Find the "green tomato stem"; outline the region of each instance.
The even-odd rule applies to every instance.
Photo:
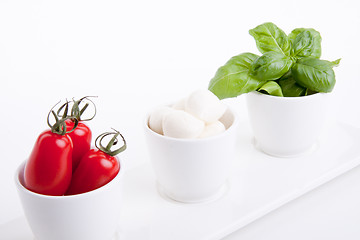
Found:
[[[61,108],[65,107],[64,114],[59,119],[59,109],[57,114],[53,109],[54,109],[56,105],[57,105],[61,102],[58,102],[49,112],[48,114],[47,121],[48,126],[50,127],[52,132],[60,135],[64,135],[73,131],[74,131],[77,126],[79,121],[75,118],[71,116],[67,116],[68,108],[68,102],[65,103]],[[67,129],[65,121],[67,120],[70,119],[73,121],[74,121],[74,125],[72,129],[69,131],[67,131]],[[55,119],[55,123],[52,125],[50,122],[50,117],[51,113]]]
[[[121,133],[114,129],[113,128],[114,132],[106,132],[98,136],[95,141],[95,145],[98,149],[111,156],[114,156],[124,151],[127,147],[127,145],[125,139]],[[122,140],[124,144],[121,147],[114,150],[112,150],[110,149],[118,143],[118,136],[121,136]],[[113,136],[105,147],[104,148],[103,142],[104,138],[111,135],[113,135]]]
[[[73,105],[70,112],[71,116],[77,118],[78,121],[89,121],[93,119],[96,115],[97,111],[96,110],[96,106],[92,100],[88,98],[93,97],[97,97],[95,96],[86,96],[78,100],[74,100],[73,98]],[[68,101],[62,105],[57,111],[57,115],[60,117],[67,117],[68,115],[68,106],[69,102]],[[91,103],[94,108],[94,113],[91,117],[86,119],[82,119],[81,117],[85,111],[90,106],[89,102]],[[85,103],[85,106],[80,109],[80,104],[85,100],[89,101]],[[62,114],[61,112],[64,108],[64,112]]]

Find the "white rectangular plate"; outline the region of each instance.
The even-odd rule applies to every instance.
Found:
[[[277,158],[266,155],[255,148],[247,124],[244,124],[239,134],[238,157],[234,165],[228,184],[228,190],[218,199],[211,202],[195,204],[187,204],[179,203],[161,196],[157,190],[155,177],[150,164],[144,164],[126,172],[124,178],[124,197],[122,219],[119,225],[119,239],[126,240],[138,240],[142,239],[159,240],[203,240],[211,240],[220,239],[274,210],[353,168],[360,164],[360,129],[340,123],[336,123],[328,134],[323,135],[314,150],[300,157],[292,158]],[[32,235],[24,217],[0,226],[0,231],[5,239],[33,240]]]

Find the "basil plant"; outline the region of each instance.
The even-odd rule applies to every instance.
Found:
[[[296,28],[288,35],[274,24],[270,22],[259,25],[249,31],[250,35],[254,37],[258,49],[262,55],[261,56],[251,53],[243,53],[233,57],[223,66],[218,69],[215,75],[211,80],[208,88],[221,99],[235,97],[244,93],[255,91],[261,92],[276,96],[295,97],[304,96],[320,92],[328,93],[332,91],[336,82],[333,67],[340,63],[340,59],[333,61],[321,60],[321,38],[320,33],[311,28]]]

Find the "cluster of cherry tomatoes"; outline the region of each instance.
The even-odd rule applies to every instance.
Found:
[[[98,188],[110,182],[118,173],[120,169],[120,165],[116,155],[126,149],[126,142],[124,138],[118,131],[108,132],[102,134],[95,139],[95,148],[91,148],[92,133],[91,129],[83,122],[93,119],[96,113],[96,108],[92,101],[88,97],[84,97],[78,100],[68,101],[57,109],[52,108],[49,113],[47,122],[50,128],[41,133],[38,137],[31,153],[26,163],[24,171],[24,177],[25,187],[34,192],[46,195],[58,196],[65,195],[73,195],[88,192]],[[82,119],[81,117],[90,104],[95,108],[94,114],[89,119]],[[113,146],[117,144],[119,135],[122,139],[123,145],[115,150],[112,150]],[[102,142],[107,139],[110,139],[107,145],[103,146]],[[50,118],[52,115],[55,119],[55,123],[51,124]]]

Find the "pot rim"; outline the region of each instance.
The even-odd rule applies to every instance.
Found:
[[[148,113],[145,117],[143,126],[144,126],[146,132],[151,135],[155,136],[161,139],[163,139],[167,141],[182,142],[193,143],[201,143],[209,141],[212,141],[219,138],[222,138],[230,133],[234,131],[236,131],[236,129],[239,124],[239,117],[232,107],[226,105],[227,109],[225,112],[229,111],[232,115],[233,117],[233,121],[231,125],[223,132],[219,134],[213,136],[202,138],[176,138],[162,135],[152,130],[149,126],[149,119],[151,112]]]
[[[263,93],[257,91],[253,91],[246,94],[251,95],[255,95],[260,96],[266,98],[274,99],[278,99],[280,101],[297,101],[307,99],[320,97],[330,95],[331,93],[332,92],[326,93],[318,92],[310,95],[294,97],[289,97],[275,96]]]
[[[40,198],[47,199],[61,200],[62,199],[70,199],[85,198],[89,197],[93,195],[101,194],[102,191],[105,191],[113,185],[120,181],[120,180],[124,174],[124,169],[123,162],[118,156],[117,159],[118,163],[119,161],[120,167],[118,174],[109,182],[101,187],[84,193],[71,195],[66,195],[56,196],[37,193],[28,189],[25,187],[20,179],[20,174],[24,172],[24,169],[26,164],[26,160],[21,163],[16,170],[14,178],[17,189],[26,193],[27,194]]]

